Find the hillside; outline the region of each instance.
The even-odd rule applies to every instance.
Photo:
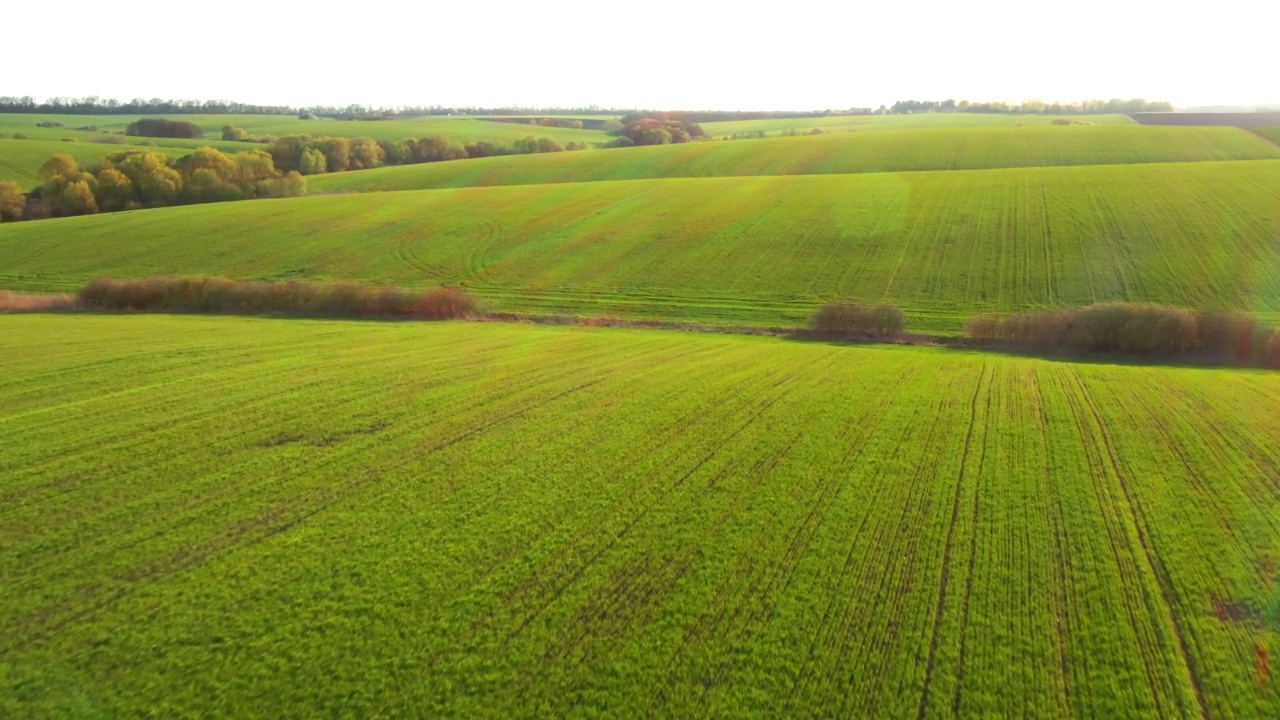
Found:
[[[1057,127],[1059,126],[907,130],[642,147],[603,151],[490,158],[389,168],[311,177],[308,184],[312,191],[373,191],[652,178],[814,174],[1107,164],[1264,159],[1280,158],[1280,149],[1250,133],[1232,128],[1198,128],[1119,126]]]
[[[337,278],[413,286],[460,282],[499,310],[679,318],[709,322],[798,325],[824,300],[839,297],[901,305],[916,331],[956,332],[973,313],[1085,304],[1105,300],[1157,301],[1189,307],[1280,312],[1280,161],[1007,169],[983,171],[624,181],[325,196],[150,210],[0,226],[0,287],[15,289],[73,289],[94,276],[138,277],[154,274],[222,274],[239,278]]]
[[[872,349],[709,335],[466,324],[384,324],[212,318],[0,316],[0,501],[0,596],[1,714],[79,715],[78,707],[122,717],[172,707],[194,714],[285,716],[302,706],[336,716],[397,715],[428,706],[448,715],[515,715],[707,716],[726,706],[740,715],[914,716],[920,706],[980,716],[1264,717],[1280,708],[1280,688],[1258,689],[1253,663],[1254,627],[1233,611],[1268,602],[1257,568],[1279,539],[1280,500],[1270,474],[1280,459],[1280,374],[1084,365],[906,348]]]

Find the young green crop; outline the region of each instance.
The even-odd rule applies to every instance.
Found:
[[[1010,169],[982,171],[623,181],[344,195],[199,206],[0,225],[0,287],[16,290],[74,290],[92,278],[190,274],[226,275],[238,279],[345,279],[409,287],[462,284],[496,310],[666,318],[735,324],[800,325],[826,300],[841,298],[901,306],[913,331],[957,332],[973,314],[1078,306],[1113,300],[1160,302],[1195,309],[1224,308],[1259,312],[1269,319],[1280,311],[1280,161]]]
[[[632,148],[590,153],[560,153],[405,166],[311,177],[310,191],[375,191],[654,178],[821,174],[923,170],[946,170],[1077,165],[1265,159],[1280,159],[1280,148],[1238,128],[1143,126],[1052,127],[1054,126],[933,129],[778,138],[750,141],[707,142]]]
[[[1253,643],[1280,637],[1254,617],[1273,592],[1261,566],[1280,544],[1278,373],[1069,364],[945,350],[858,347],[700,334],[486,324],[360,323],[200,317],[0,316],[0,697],[0,716],[589,716],[1266,718],[1280,713],[1280,683],[1259,685]]]

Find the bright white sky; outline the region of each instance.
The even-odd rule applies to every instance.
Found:
[[[4,65],[0,95],[226,99],[263,104],[608,106],[674,109],[819,109],[887,105],[898,99],[1055,100],[1122,97],[1172,101],[1176,106],[1280,102],[1274,57],[1280,12],[1278,0],[875,0],[871,2],[717,2],[552,1],[365,0],[344,4],[222,0],[210,3],[139,0],[122,4],[68,0],[53,8],[40,2],[7,2],[1,21]]]

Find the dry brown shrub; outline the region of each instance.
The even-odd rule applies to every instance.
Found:
[[[464,317],[478,312],[478,303],[461,289],[439,288],[424,291],[364,286],[352,283],[329,284],[303,281],[269,282],[239,282],[223,277],[180,277],[131,280],[97,279],[87,284],[78,295],[78,305],[89,309],[194,313],[247,314],[287,314],[329,317],[373,317],[439,319]]]
[[[810,321],[810,328],[813,333],[822,337],[847,339],[864,338],[891,339],[899,336],[905,328],[906,316],[899,308],[884,304],[869,308],[850,301],[841,300],[828,303],[819,308]]]
[[[70,295],[64,294],[42,293],[22,293],[0,290],[0,312],[35,312],[66,311],[74,308],[74,300]]]

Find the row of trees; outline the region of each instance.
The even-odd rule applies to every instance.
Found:
[[[532,112],[574,114],[619,114],[626,109],[603,108],[597,105],[563,108],[531,108],[509,107],[490,108],[432,105],[377,107],[368,105],[322,106],[297,107],[285,105],[255,105],[220,99],[208,100],[141,98],[125,101],[90,96],[81,98],[53,97],[39,103],[33,96],[0,96],[0,113],[81,114],[235,114],[310,115],[318,117],[352,118],[402,117],[432,115],[499,115],[528,114]]]
[[[440,136],[396,141],[380,141],[370,138],[318,137],[299,135],[273,139],[267,146],[266,151],[282,171],[296,171],[303,175],[370,169],[387,165],[403,165],[506,155],[557,152],[586,149],[585,143],[570,143],[566,146],[550,138],[525,137],[508,144],[486,141],[459,143]]]
[[[91,168],[81,168],[75,159],[67,155],[58,155],[45,162],[38,173],[42,184],[31,193],[23,194],[14,183],[0,183],[0,220],[6,221],[89,214],[151,207],[272,197],[290,197],[306,194],[306,184],[302,174],[278,169],[270,154],[260,150],[227,154],[212,148],[201,148],[172,162],[163,154],[147,150],[130,150],[111,154]]]
[[[1111,114],[1141,112],[1169,112],[1174,109],[1171,103],[1161,101],[1149,102],[1143,99],[1088,100],[1066,103],[1059,101],[1049,103],[1039,100],[1026,100],[1020,103],[992,102],[973,103],[967,100],[948,99],[940,101],[924,101],[908,100],[895,102],[887,111],[892,114],[911,114],[939,112],[1008,113],[1065,115],[1078,114]]]

